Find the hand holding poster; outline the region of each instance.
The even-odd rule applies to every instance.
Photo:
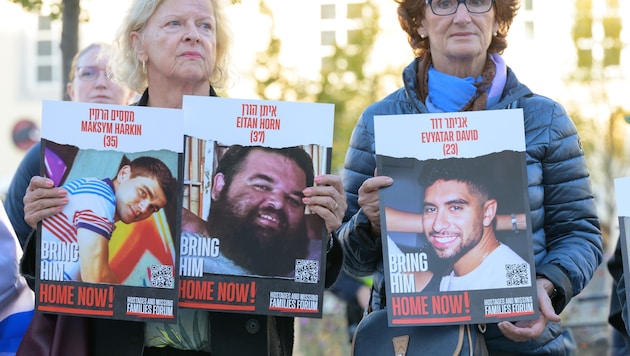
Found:
[[[393,185],[379,191],[384,251],[387,301],[390,325],[426,325],[497,322],[503,320],[524,320],[536,318],[538,312],[531,230],[527,214],[529,207],[525,158],[525,144],[522,111],[518,109],[476,112],[385,116],[375,116],[375,138],[378,173],[395,179]]]
[[[38,230],[37,253],[40,258],[37,262],[36,301],[38,311],[131,320],[157,320],[174,323],[177,313],[177,263],[181,202],[181,167],[183,120],[181,110],[108,105],[72,102],[47,102],[43,102],[42,130],[42,173],[67,192],[68,202],[60,213],[44,220]]]
[[[331,104],[300,103],[184,96],[186,130],[186,159],[181,255],[180,306],[245,313],[292,316],[321,317],[327,236],[323,220],[308,210],[302,201],[304,189],[314,185],[314,177],[329,172],[334,112]]]

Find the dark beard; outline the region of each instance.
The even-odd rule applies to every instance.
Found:
[[[218,199],[212,202],[207,224],[207,229],[210,236],[220,238],[220,250],[223,255],[255,275],[284,277],[294,272],[296,259],[305,258],[308,254],[309,240],[304,219],[296,231],[289,231],[285,228],[282,234],[256,226],[252,223],[261,209],[251,209],[243,219],[234,212],[234,205],[226,198],[225,191],[220,194]],[[286,216],[279,210],[277,213],[286,221]]]
[[[471,242],[465,245],[456,253],[452,256],[448,257],[441,257],[438,253],[434,248],[432,249],[436,256],[438,261],[440,261],[438,265],[439,268],[445,268],[442,270],[442,274],[445,275],[449,274],[453,268],[455,263],[476,246],[480,242],[481,236],[478,241]]]

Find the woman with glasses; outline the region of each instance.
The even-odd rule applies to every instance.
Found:
[[[102,43],[93,43],[77,53],[73,59],[69,76],[69,81],[67,85],[67,93],[72,101],[125,105],[129,103],[135,94],[127,89],[112,81],[111,75],[107,69],[111,48],[110,44]]]
[[[386,308],[378,190],[394,183],[390,177],[375,176],[374,130],[373,119],[374,115],[391,115],[523,108],[524,117],[529,195],[540,314],[538,320],[499,323],[486,326],[485,339],[490,355],[526,354],[565,355],[559,314],[573,297],[581,291],[590,280],[602,259],[602,239],[583,151],[575,126],[561,105],[548,98],[532,93],[506,64],[501,56],[507,45],[506,36],[519,6],[519,0],[396,0],[399,5],[397,11],[400,24],[407,36],[415,58],[402,72],[404,86],[366,109],[360,117],[352,135],[344,169],[344,187],[346,191],[348,207],[339,235],[344,247],[344,267],[349,273],[359,276],[373,275],[372,309]]]
[[[67,93],[72,101],[108,104],[127,105],[136,93],[112,81],[106,70],[109,60],[111,45],[104,43],[93,43],[77,53],[73,59],[67,85]],[[4,202],[4,206],[22,247],[23,247],[32,229],[24,220],[24,205],[23,198],[31,178],[40,174],[40,162],[41,146],[37,142],[29,150],[20,164],[12,180]]]

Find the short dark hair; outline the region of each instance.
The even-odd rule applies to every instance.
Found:
[[[171,202],[177,191],[177,181],[173,176],[170,169],[166,165],[165,163],[155,157],[145,156],[140,156],[127,163],[130,166],[131,178],[139,176],[153,178],[157,180],[165,195],[167,202]]]
[[[306,176],[306,186],[312,186],[314,181],[314,172],[312,159],[304,149],[300,147],[274,148],[259,146],[252,146],[232,145],[227,150],[223,156],[219,160],[215,173],[222,173],[225,178],[225,186],[229,187],[234,176],[242,169],[242,165],[249,153],[255,150],[282,155],[292,160],[299,166]]]
[[[460,182],[466,183],[470,188],[485,200],[493,198],[494,194],[490,188],[492,184],[490,174],[488,174],[491,169],[487,165],[489,160],[482,160],[467,158],[451,158],[447,159],[428,161],[423,167],[420,179],[420,183],[425,190],[439,180],[450,181],[454,180]]]

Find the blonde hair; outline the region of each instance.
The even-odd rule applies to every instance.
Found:
[[[98,50],[97,59],[107,58],[110,54],[112,47],[110,44],[102,42],[94,42],[81,50],[75,54],[71,63],[70,71],[68,77],[68,82],[73,82],[76,76],[77,64],[78,60],[84,55],[90,51],[94,49]]]
[[[118,31],[112,52],[111,67],[115,80],[141,93],[148,87],[147,75],[143,68],[142,62],[138,60],[135,50],[131,42],[131,33],[135,31],[142,34],[149,19],[164,0],[134,0],[129,9]],[[222,0],[206,0],[213,5],[217,24],[216,37],[216,60],[214,69],[209,79],[210,85],[219,89],[228,79],[228,55],[231,37],[226,16],[223,11]]]

